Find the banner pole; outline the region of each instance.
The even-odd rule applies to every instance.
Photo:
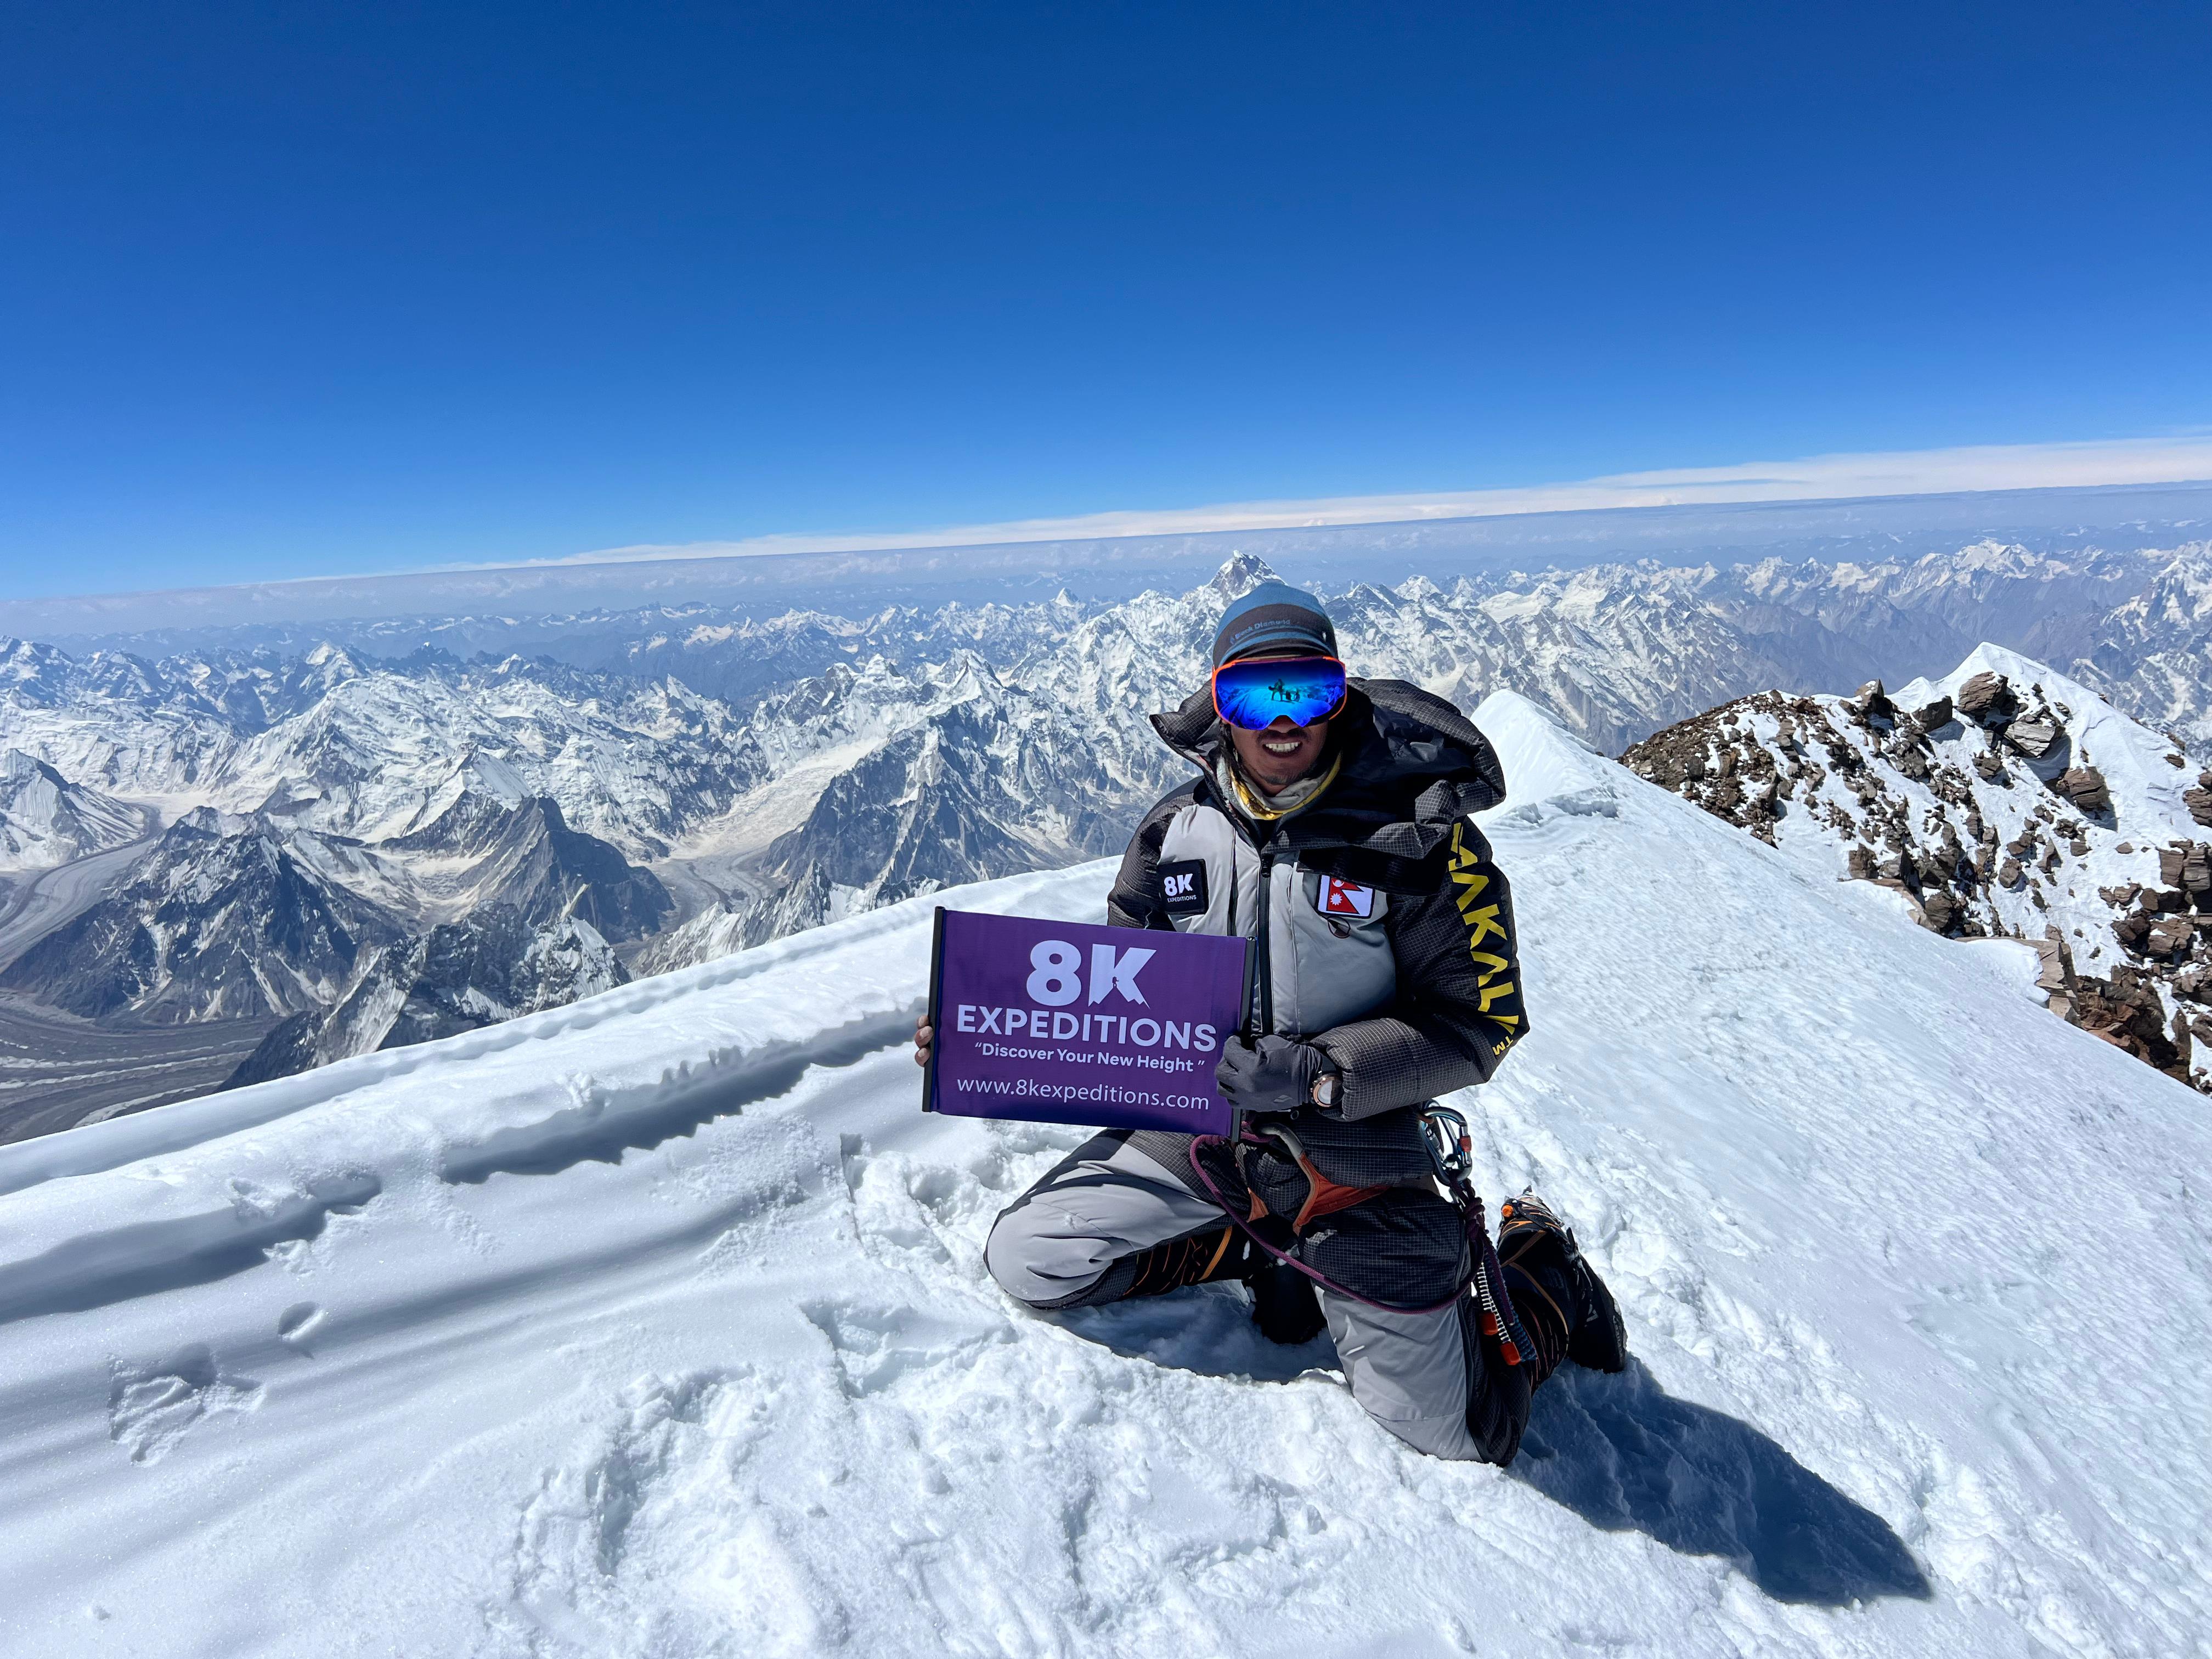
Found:
[[[1256,1046],[1260,1034],[1256,1010],[1258,1000],[1257,952],[1253,941],[1239,938],[1243,966],[1240,975],[1243,1000],[1240,1011],[1240,1036],[1250,1046]],[[1243,1140],[1243,1109],[1231,1104],[1228,1140],[1233,1146]]]
[[[927,1003],[927,1018],[933,1033],[929,1061],[923,1069],[922,1110],[933,1113],[937,1057],[942,1045],[939,1040],[941,971],[946,908],[941,905],[934,908],[933,939],[930,955],[930,976]]]

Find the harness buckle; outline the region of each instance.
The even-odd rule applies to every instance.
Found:
[[[1333,1181],[1318,1170],[1296,1133],[1285,1126],[1271,1123],[1261,1127],[1258,1133],[1279,1144],[1308,1180],[1308,1193],[1296,1217],[1291,1219],[1291,1232],[1302,1237],[1309,1223],[1376,1197],[1389,1189],[1380,1186],[1350,1186]],[[1261,1203],[1255,1192],[1254,1200],[1255,1206]]]

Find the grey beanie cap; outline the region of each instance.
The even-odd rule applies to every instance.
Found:
[[[1230,605],[1219,626],[1212,648],[1212,666],[1264,650],[1299,649],[1314,655],[1339,655],[1335,630],[1316,595],[1278,581],[1266,581]]]

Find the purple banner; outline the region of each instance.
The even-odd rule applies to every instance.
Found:
[[[1238,938],[1103,927],[939,909],[930,999],[935,1029],[925,1108],[951,1115],[1097,1126],[1224,1133],[1231,1127],[1231,1110],[1213,1085],[1222,1045],[1237,1028],[1245,976],[1245,941]]]

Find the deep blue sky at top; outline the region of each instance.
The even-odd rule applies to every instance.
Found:
[[[2164,434],[2212,422],[2212,7],[2191,5],[952,5],[28,4],[0,9],[0,594],[82,591],[561,555],[614,544],[927,525],[1254,498],[1479,487],[1821,452]]]

